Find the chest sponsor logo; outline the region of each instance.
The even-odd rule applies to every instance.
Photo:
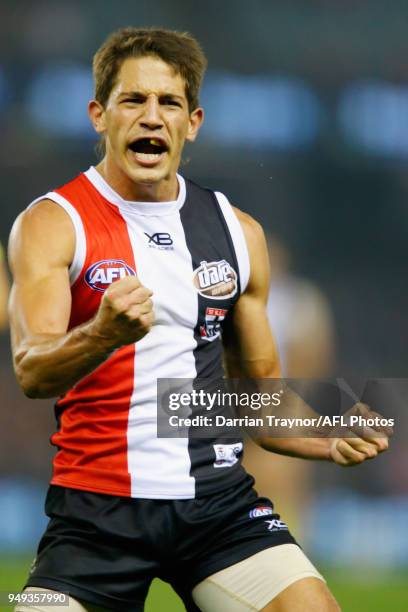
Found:
[[[168,232],[159,232],[149,235],[146,231],[144,233],[148,240],[148,248],[154,248],[162,250],[173,250],[174,248],[173,244],[173,240]]]
[[[111,283],[127,276],[136,275],[135,271],[123,260],[112,259],[108,260],[101,260],[91,265],[87,270],[85,274],[85,281],[90,288],[94,290],[104,292]]]
[[[194,270],[193,277],[194,286],[200,295],[212,299],[225,299],[233,297],[237,291],[238,285],[236,272],[226,260],[220,260],[211,262],[201,261],[200,266]]]
[[[274,510],[270,507],[264,506],[258,506],[250,511],[249,513],[249,517],[252,518],[257,518],[263,516],[272,515]]]
[[[201,338],[210,342],[215,340],[220,337],[221,331],[221,323],[225,318],[228,311],[227,309],[222,309],[207,307],[205,315],[205,320],[204,324],[200,326],[200,334]]]
[[[213,445],[214,450],[216,458],[213,466],[216,468],[226,468],[231,467],[238,462],[239,458],[243,451],[243,442],[239,442],[234,444],[217,444]]]

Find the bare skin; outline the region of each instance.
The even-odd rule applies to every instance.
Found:
[[[74,229],[66,212],[51,201],[44,200],[20,216],[13,229],[10,240],[10,261],[14,279],[10,305],[14,367],[20,384],[29,397],[54,397],[64,393],[106,359],[116,348],[138,341],[148,333],[154,323],[152,292],[141,285],[137,277],[127,277],[113,283],[105,293],[96,315],[86,323],[67,332],[71,307],[71,297],[68,271],[74,255],[75,243]],[[97,169],[109,184],[125,199],[145,201],[167,201],[177,197],[177,172],[185,140],[195,140],[203,118],[202,108],[189,111],[183,79],[161,60],[150,56],[124,61],[105,109],[96,100],[89,104],[89,114],[96,131],[105,136],[106,154]],[[235,210],[244,231],[251,259],[251,276],[248,287],[235,306],[231,326],[224,334],[226,360],[230,375],[237,377],[267,378],[281,375],[275,344],[267,320],[265,308],[268,294],[269,269],[266,245],[262,229],[250,216]],[[258,443],[275,452],[308,458],[331,460],[341,465],[358,463],[386,449],[387,439],[375,441],[358,439],[358,443],[340,439],[334,443],[319,439],[263,439]],[[269,612],[293,611],[298,609],[302,601],[302,612],[339,610],[323,582],[306,578],[287,589],[264,609]],[[134,153],[129,146],[134,138],[160,138],[168,148],[157,160],[151,162]]]
[[[9,282],[6,270],[2,245],[0,243],[0,332],[6,329],[8,324],[7,309],[7,304],[9,293]]]
[[[272,601],[265,606],[261,612],[341,612],[340,607],[324,582],[316,578],[304,578],[294,583],[285,589]]]
[[[277,351],[266,313],[266,306],[269,288],[269,265],[267,247],[262,227],[248,215],[234,208],[243,229],[248,247],[250,257],[251,273],[247,289],[235,305],[230,328],[225,330],[223,336],[227,370],[230,377],[237,378],[277,378],[281,375]],[[364,440],[360,437],[348,438],[263,438],[256,441],[264,448],[273,452],[309,459],[331,460],[340,465],[354,465],[374,456],[388,448],[388,439],[386,435],[380,437],[377,432],[370,432],[368,438]],[[315,416],[315,412],[309,409],[303,416]],[[362,413],[370,410],[360,404]]]

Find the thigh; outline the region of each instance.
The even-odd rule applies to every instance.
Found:
[[[48,589],[28,587],[22,593],[33,596],[32,601],[35,601],[35,594],[45,595],[47,599],[45,604],[35,603],[19,604],[15,607],[14,612],[61,612],[61,610],[68,612],[109,612],[107,609],[84,602],[80,602],[79,600],[69,597],[68,605],[54,604],[50,603],[55,596],[56,603],[58,598],[59,592]]]
[[[260,498],[249,483],[243,483],[241,487],[237,486],[208,497],[175,503],[175,525],[179,537],[175,547],[175,557],[179,562],[173,564],[168,575],[163,577],[176,588],[180,587],[191,592],[195,586],[209,576],[240,562],[263,550],[289,543],[296,545],[296,541],[291,534],[288,527],[274,511],[272,502],[266,498]]]
[[[289,589],[290,585],[306,581],[312,582],[318,585],[317,591],[322,584],[323,589],[327,589],[323,578],[301,550],[296,544],[284,544],[263,550],[238,563],[224,569],[210,576],[197,585],[193,590],[192,595],[195,603],[202,612],[242,612],[255,611],[275,612],[275,608],[267,607],[271,602],[279,599],[280,594]],[[298,608],[280,607],[276,611],[294,612]],[[301,600],[302,607],[298,611],[306,612],[305,602]],[[309,608],[315,612],[320,612],[320,608]]]
[[[315,578],[304,578],[292,584],[282,592],[272,601],[263,608],[261,612],[341,612],[337,602],[325,583]]]

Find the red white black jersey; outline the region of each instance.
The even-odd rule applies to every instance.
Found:
[[[137,498],[178,499],[200,497],[247,478],[238,457],[217,464],[219,449],[213,439],[157,438],[157,378],[222,378],[222,346],[220,337],[224,318],[246,287],[249,276],[249,258],[242,228],[225,196],[202,188],[178,175],[179,189],[177,200],[168,202],[131,202],[123,200],[106,182],[94,167],[68,183],[34,201],[47,198],[64,208],[72,220],[76,235],[75,255],[70,270],[72,306],[69,328],[82,324],[95,315],[104,291],[114,281],[128,274],[137,274],[142,284],[153,291],[155,322],[149,333],[138,342],[118,349],[92,373],[81,380],[56,403],[58,430],[50,439],[58,449],[54,459],[53,484],[90,491]],[[242,451],[242,440],[229,440],[224,451],[228,452],[230,446]],[[220,283],[223,273],[226,281]]]

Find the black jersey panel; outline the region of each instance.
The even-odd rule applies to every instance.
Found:
[[[197,378],[212,381],[221,381],[224,375],[222,360],[222,345],[221,338],[224,319],[237,300],[240,294],[240,284],[238,263],[231,236],[218,202],[213,192],[200,187],[190,181],[186,181],[187,187],[186,201],[180,212],[188,249],[192,257],[193,279],[197,292],[198,308],[198,318],[194,331],[194,335],[197,345],[194,351]],[[196,496],[201,497],[225,486],[229,486],[248,477],[241,465],[243,446],[241,436],[235,438],[203,438],[191,437],[189,441],[189,451],[191,462],[191,475],[195,478]],[[195,387],[199,388],[202,383],[198,380]],[[227,458],[224,462],[219,458],[223,455]],[[195,411],[200,412],[199,406]]]

